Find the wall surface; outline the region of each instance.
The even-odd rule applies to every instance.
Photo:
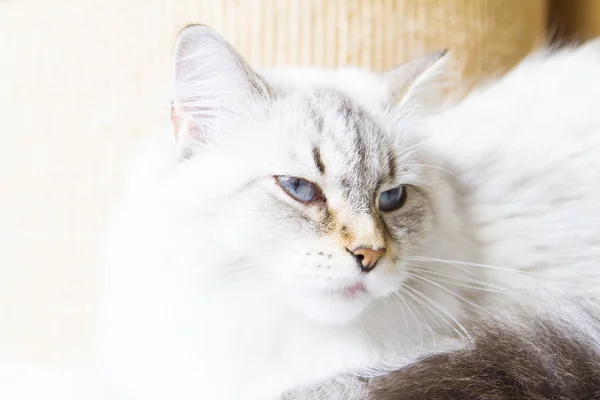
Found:
[[[537,44],[544,42],[546,12],[544,0],[371,0],[224,0],[1,0],[0,5],[0,287],[0,361],[75,362],[90,357],[93,310],[98,289],[96,278],[101,268],[94,245],[118,190],[118,178],[134,139],[168,115],[170,54],[177,31],[188,22],[204,22],[223,32],[257,66],[292,64],[335,66],[351,64],[382,70],[426,51],[450,47],[469,78],[495,72],[512,65]]]

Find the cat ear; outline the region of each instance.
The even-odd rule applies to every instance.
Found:
[[[434,92],[439,91],[439,86],[436,84],[441,75],[447,70],[447,65],[450,58],[450,53],[446,50],[430,53],[417,59],[410,61],[395,68],[383,74],[384,82],[390,87],[392,96],[391,100],[392,106],[405,106],[409,104],[419,103],[426,100],[425,97],[430,96]]]
[[[191,25],[182,30],[177,40],[174,54],[173,81],[173,103],[171,109],[171,117],[176,139],[183,143],[189,142],[200,143],[205,142],[208,137],[224,129],[225,124],[248,113],[252,108],[267,101],[270,96],[270,89],[264,80],[248,66],[244,60],[226,40],[207,26],[199,25]]]

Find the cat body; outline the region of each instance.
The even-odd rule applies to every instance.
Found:
[[[495,320],[480,320],[468,329],[472,334],[472,341],[462,349],[448,353],[434,354],[389,375],[370,381],[363,393],[369,400],[465,399],[594,399],[600,397],[600,327],[596,309],[591,313],[582,305],[566,305],[549,301],[556,308],[551,312],[543,314],[518,313],[502,322]]]
[[[561,288],[596,301],[600,290],[598,262],[600,258],[600,196],[597,189],[600,183],[600,119],[596,111],[600,90],[597,67],[600,60],[600,46],[597,40],[581,47],[534,54],[500,80],[473,93],[456,107],[430,120],[428,129],[432,138],[429,148],[441,162],[439,166],[446,168],[459,177],[463,216],[469,223],[471,231],[477,239],[482,263],[505,267],[533,274],[546,285],[560,284]],[[512,285],[514,281],[505,274],[504,279],[493,277],[501,285]]]
[[[568,301],[566,296],[558,299],[546,298],[544,307],[525,308],[512,302],[510,308],[491,317],[484,314],[473,318],[467,325],[471,336],[462,348],[454,351],[429,354],[405,367],[381,376],[362,380],[338,379],[295,398],[300,399],[392,400],[463,399],[468,400],[503,399],[592,399],[600,397],[600,322],[594,309],[580,300]]]
[[[177,143],[165,134],[146,143],[127,182],[127,193],[109,235],[108,271],[99,327],[99,350],[115,399],[270,399],[286,395],[300,397],[347,376],[373,377],[405,366],[431,352],[448,352],[460,347],[469,334],[464,325],[478,308],[493,310],[540,286],[566,288],[593,303],[597,297],[600,215],[600,115],[595,111],[600,97],[600,51],[597,42],[578,49],[534,55],[502,80],[478,91],[458,105],[436,115],[427,114],[428,91],[443,67],[444,53],[430,55],[382,75],[360,70],[290,70],[255,73],[224,40],[206,27],[193,26],[181,33],[175,56],[173,124]],[[356,379],[356,391],[364,390],[361,379]]]

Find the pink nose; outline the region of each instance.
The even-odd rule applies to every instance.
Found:
[[[386,249],[384,248],[375,250],[370,248],[362,247],[358,248],[350,251],[356,258],[360,264],[360,267],[363,272],[370,272],[375,266],[377,262],[380,258],[384,256]]]

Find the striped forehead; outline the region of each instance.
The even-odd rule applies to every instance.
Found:
[[[319,131],[312,146],[313,159],[317,167],[325,177],[328,182],[334,182],[342,191],[346,197],[352,199],[356,206],[364,207],[366,202],[370,202],[374,191],[386,180],[393,179],[395,171],[394,155],[389,142],[381,127],[368,111],[346,98],[336,93],[328,92],[320,92],[315,95],[316,100],[311,106],[311,117],[315,122],[316,127]]]

